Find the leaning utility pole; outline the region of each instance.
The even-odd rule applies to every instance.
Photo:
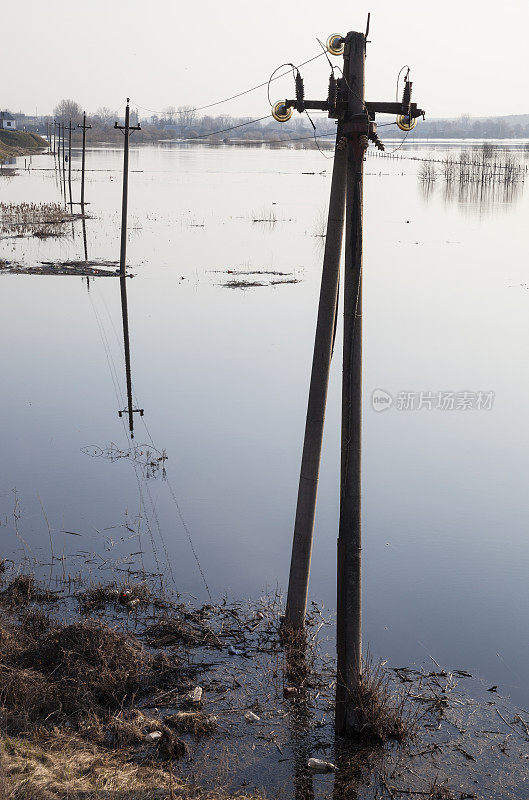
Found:
[[[335,729],[338,736],[358,732],[362,723],[356,701],[362,671],[361,606],[361,532],[362,314],[362,258],[363,162],[370,139],[380,149],[385,149],[376,132],[375,113],[395,113],[400,130],[409,131],[424,112],[411,103],[411,85],[406,74],[402,103],[368,103],[364,97],[365,52],[369,25],[369,15],[366,33],[350,32],[345,38],[335,34],[328,38],[327,49],[332,55],[344,55],[343,78],[336,80],[332,68],[327,101],[305,101],[303,82],[298,69],[296,76],[296,99],[277,103],[272,114],[279,121],[290,119],[292,107],[301,112],[310,109],[328,110],[330,117],[337,119],[341,138],[337,138],[329,219],[307,417],[298,499],[285,623],[297,629],[304,626],[316,497],[330,357],[332,348],[338,277],[337,272],[341,242],[342,225],[339,214],[335,217],[335,205],[338,209],[339,187],[346,186],[346,226],[345,255],[340,514],[337,579],[337,679]],[[332,256],[329,236],[338,236]]]
[[[86,142],[86,130],[91,129],[92,125],[86,125],[86,112],[83,112],[83,124],[77,124],[77,128],[82,128],[83,132],[82,137],[82,159],[81,182],[81,213],[84,214],[85,192],[85,164]]]
[[[141,130],[141,125],[130,126],[130,110],[129,106],[130,100],[128,97],[125,112],[125,123],[123,127],[116,122],[114,128],[122,131],[124,135],[124,153],[123,176],[122,212],[121,233],[120,268],[120,276],[125,276],[126,258],[127,228],[128,183],[129,142],[131,131]]]

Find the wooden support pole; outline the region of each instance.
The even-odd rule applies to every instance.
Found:
[[[126,261],[127,227],[128,189],[128,178],[129,146],[130,132],[134,130],[140,130],[141,126],[130,126],[130,106],[129,108],[130,98],[127,99],[125,114],[125,123],[122,127],[116,122],[114,127],[122,131],[124,135],[124,151],[123,174],[122,214],[121,227],[120,267],[120,275],[125,277]]]
[[[83,132],[82,137],[82,158],[81,181],[81,212],[84,216],[85,192],[85,172],[86,150],[86,130],[91,128],[91,125],[86,125],[86,112],[83,112],[83,123],[82,125],[78,123],[76,126],[82,128]]]
[[[285,620],[285,625],[295,629],[304,627],[309,580],[315,512],[329,375],[334,339],[344,221],[346,172],[346,151],[339,124],[337,132],[323,265],[309,395],[296,512]]]
[[[358,133],[350,133],[347,154],[346,233],[345,254],[343,367],[340,514],[338,547],[337,596],[337,677],[335,730],[338,735],[352,734],[359,731],[359,721],[354,696],[361,677],[362,660],[361,553],[361,433],[362,411],[362,225],[363,203],[363,165],[368,136]],[[362,124],[362,118],[368,122],[364,101],[365,34],[351,31],[346,37],[344,59],[344,76],[347,76],[348,110],[344,127],[350,122]]]
[[[127,100],[125,115],[124,138],[123,184],[122,203],[121,235],[120,256],[120,275],[124,277],[126,266],[127,225],[128,193],[128,173],[129,151],[129,138],[130,116],[129,102]]]
[[[69,132],[68,141],[68,176],[69,192],[70,212],[72,212],[72,194],[71,171],[71,155],[72,133],[72,121],[70,118],[68,132]]]
[[[66,154],[65,150],[66,128],[65,123],[63,123],[62,126],[62,155],[63,173],[65,172]]]

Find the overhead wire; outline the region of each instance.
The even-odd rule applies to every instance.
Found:
[[[237,129],[246,126],[260,122],[270,117],[272,115],[268,114],[260,118],[255,119],[226,128],[215,131],[212,131],[204,134],[188,137],[179,137],[178,141],[186,141],[205,138],[222,133]]]
[[[204,110],[230,101],[246,95],[266,86],[271,82],[268,80],[243,91],[208,104],[191,108],[186,108],[186,111],[191,112]],[[152,113],[161,114],[166,113],[163,111],[155,110],[141,105],[135,101],[132,101],[137,107]],[[324,54],[319,53],[314,56],[300,63],[297,67],[298,69],[303,66],[319,58]],[[290,70],[274,77],[273,80],[277,80],[289,74]]]

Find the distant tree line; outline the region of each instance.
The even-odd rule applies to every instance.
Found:
[[[496,139],[513,138],[529,138],[529,115],[521,121],[507,117],[474,119],[466,114],[457,119],[438,119],[419,121],[417,126],[413,133],[416,137],[437,139],[454,138]]]
[[[242,117],[201,115],[191,106],[168,107],[158,114],[150,113],[148,117],[143,117],[137,109],[131,108],[131,125],[140,122],[142,130],[134,133],[133,141],[145,142],[176,138],[199,138],[216,142],[235,139],[279,142],[286,139],[311,137],[314,131],[306,115],[293,114],[292,119],[285,123],[278,123],[271,118],[258,122],[252,122],[250,117]],[[455,138],[529,138],[529,114],[516,117],[483,118],[477,119],[464,114],[457,119],[437,119],[420,121],[409,137],[438,139]],[[82,120],[83,110],[77,102],[71,99],[63,99],[56,105],[52,116],[38,118],[15,114],[18,128],[46,134],[46,123],[55,120],[68,125],[70,118],[75,126]],[[101,106],[95,112],[87,114],[88,121],[92,126],[89,136],[90,141],[120,142],[121,133],[113,128],[115,121],[123,123],[123,116],[117,119],[115,111]],[[324,136],[335,131],[335,122],[321,114],[314,120],[318,135]],[[385,128],[379,133],[393,136],[397,129]],[[81,135],[76,126],[73,138],[76,143]],[[387,120],[380,118],[381,124]]]

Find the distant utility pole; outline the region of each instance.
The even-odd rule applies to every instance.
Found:
[[[327,100],[323,101],[305,100],[303,82],[298,70],[296,77],[296,99],[277,103],[272,114],[279,121],[290,119],[292,107],[301,112],[310,109],[327,110],[330,117],[338,119],[338,127],[324,262],[296,516],[285,624],[293,628],[303,628],[305,617],[317,487],[330,361],[334,336],[338,281],[338,272],[343,224],[343,195],[346,191],[344,310],[340,515],[337,579],[337,679],[335,729],[338,736],[358,732],[360,721],[354,697],[361,678],[362,663],[361,612],[361,509],[362,261],[363,173],[364,156],[371,140],[380,149],[385,149],[376,132],[375,113],[397,114],[397,126],[407,132],[415,126],[416,118],[425,114],[411,100],[411,84],[406,76],[402,103],[369,103],[364,98],[365,53],[369,24],[369,15],[366,33],[350,32],[345,38],[333,33],[326,44],[331,55],[344,55],[343,77],[336,80],[332,69]]]
[[[123,181],[122,211],[121,234],[120,267],[120,276],[125,276],[126,258],[127,230],[128,181],[129,145],[130,132],[134,131],[141,130],[141,125],[130,126],[130,106],[129,108],[130,98],[127,98],[125,114],[125,123],[123,127],[116,122],[114,128],[122,131],[124,135],[124,148]]]
[[[83,132],[82,137],[82,171],[81,178],[81,213],[84,214],[85,194],[85,164],[86,142],[86,130],[91,129],[92,125],[86,125],[86,112],[83,112],[83,124],[77,124],[77,128],[82,128]]]
[[[62,126],[62,157],[63,171],[63,175],[65,172],[65,165],[66,161],[65,144],[66,136],[65,123],[63,123]]]
[[[68,174],[69,194],[70,208],[70,212],[72,212],[72,194],[71,171],[71,155],[72,133],[72,119],[69,120],[68,135]]]

